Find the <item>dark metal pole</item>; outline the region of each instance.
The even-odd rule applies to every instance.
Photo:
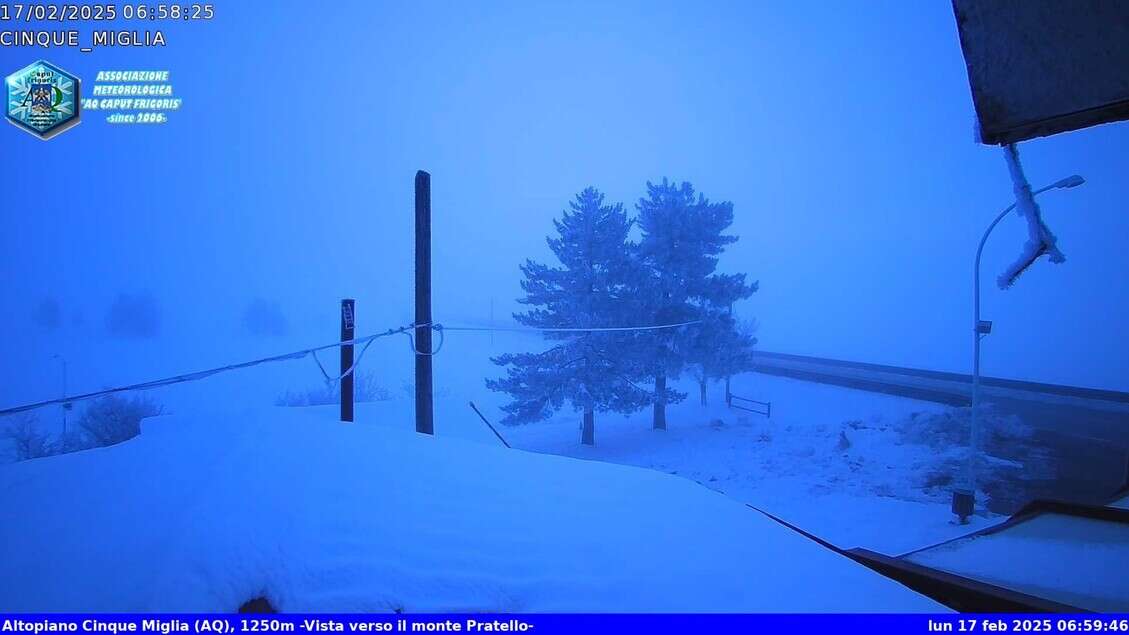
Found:
[[[469,402],[469,405],[480,418],[503,444],[507,448],[511,448],[510,444],[506,441],[494,427],[484,416],[473,402]]]
[[[421,170],[417,172],[415,179],[415,325],[415,393],[416,431],[420,433],[433,434],[433,399],[432,352],[431,273],[431,194],[429,173]]]
[[[727,371],[725,378],[725,398],[726,406],[729,407],[732,405],[731,385],[731,373]],[[728,308],[728,316],[732,321],[733,309],[733,303],[730,301]],[[732,326],[736,331],[736,325],[734,324]]]
[[[344,422],[354,422],[354,383],[355,371],[340,379],[340,420]],[[355,301],[351,299],[342,299],[341,304],[341,342],[353,341],[355,335]],[[354,346],[350,344],[340,346],[340,374],[345,375],[354,364]]]

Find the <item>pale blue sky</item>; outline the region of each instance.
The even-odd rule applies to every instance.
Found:
[[[77,52],[1,50],[2,68],[14,70],[42,56],[86,79],[103,69],[169,69],[184,106],[162,127],[111,127],[89,111],[83,124],[46,143],[8,126],[0,130],[3,164],[2,270],[5,376],[46,375],[51,367],[29,315],[42,296],[53,295],[83,317],[82,337],[103,337],[96,326],[118,292],[151,291],[162,303],[168,332],[185,336],[162,347],[170,360],[210,346],[199,333],[234,328],[243,307],[255,296],[277,300],[298,327],[294,338],[320,344],[337,298],[352,294],[373,330],[409,318],[412,180],[415,169],[429,169],[434,183],[436,315],[449,322],[483,322],[492,296],[503,315],[520,291],[518,265],[526,256],[543,257],[551,222],[575,192],[593,184],[631,208],[649,179],[689,180],[709,197],[734,201],[739,241],[724,258],[724,268],[761,280],[761,290],[739,310],[759,320],[765,349],[960,371],[969,368],[972,255],[982,229],[1012,198],[1002,150],[973,142],[973,111],[950,5],[945,2],[298,3],[217,2],[215,23],[175,26],[166,49]],[[1019,218],[1004,221],[986,249],[984,313],[997,327],[984,346],[985,374],[1129,390],[1128,304],[1125,299],[1129,125],[1116,124],[1024,143],[1020,152],[1036,187],[1075,172],[1089,179],[1085,187],[1042,196],[1044,213],[1068,259],[1062,266],[1039,262],[1011,291],[999,292],[991,282],[1026,238]],[[3,402],[23,400],[8,387]]]

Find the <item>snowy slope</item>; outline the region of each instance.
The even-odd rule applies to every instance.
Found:
[[[701,407],[692,396],[668,409],[669,428],[664,432],[651,431],[650,410],[627,417],[603,413],[596,421],[596,447],[579,445],[575,413],[562,412],[548,422],[500,429],[512,444],[523,449],[649,468],[691,479],[740,501],[747,502],[805,529],[841,548],[863,547],[893,556],[948,540],[1003,519],[986,514],[974,517],[970,525],[958,525],[950,509],[950,488],[922,488],[927,475],[946,456],[925,445],[907,442],[898,434],[897,426],[913,413],[944,412],[944,405],[767,375],[748,374],[733,378],[733,392],[772,403],[772,419],[726,407],[721,386],[711,387],[710,406]],[[848,438],[850,448],[839,447],[841,431]],[[694,387],[683,381],[679,388],[693,392]],[[963,456],[962,447],[952,450]]]
[[[423,437],[391,427],[335,424],[316,410],[274,408],[233,416],[171,415],[145,421],[142,435],[119,446],[0,466],[0,611],[227,611],[262,593],[285,611],[938,611],[943,607],[806,540],[736,502],[682,478],[636,468],[536,454],[453,439]]]
[[[434,427],[436,435],[443,438],[477,442],[493,446],[500,445],[498,438],[470,408],[468,401],[447,396],[437,396],[433,402],[435,417]],[[398,397],[390,400],[355,404],[354,422],[361,424],[377,424],[383,427],[391,427],[406,432],[415,432],[414,403],[409,399]],[[339,417],[339,404],[298,408],[327,421],[336,421]],[[506,433],[503,427],[500,432]]]

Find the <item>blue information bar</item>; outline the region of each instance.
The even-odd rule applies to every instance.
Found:
[[[1129,614],[1099,615],[866,614],[428,614],[398,615],[336,614],[235,615],[228,614],[0,614],[0,633],[23,633],[31,635],[54,633],[154,634],[315,633],[527,633],[535,635],[621,633],[641,633],[649,635],[715,633],[865,633],[869,634],[954,633],[1129,633]]]

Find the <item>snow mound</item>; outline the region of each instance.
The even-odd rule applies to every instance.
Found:
[[[805,539],[736,502],[686,480],[643,469],[536,454],[452,439],[421,436],[389,426],[333,423],[315,409],[275,408],[238,415],[168,415],[147,420],[139,437],[117,446],[0,466],[0,611],[231,611],[249,599],[264,595],[282,611],[939,611],[943,607]]]

